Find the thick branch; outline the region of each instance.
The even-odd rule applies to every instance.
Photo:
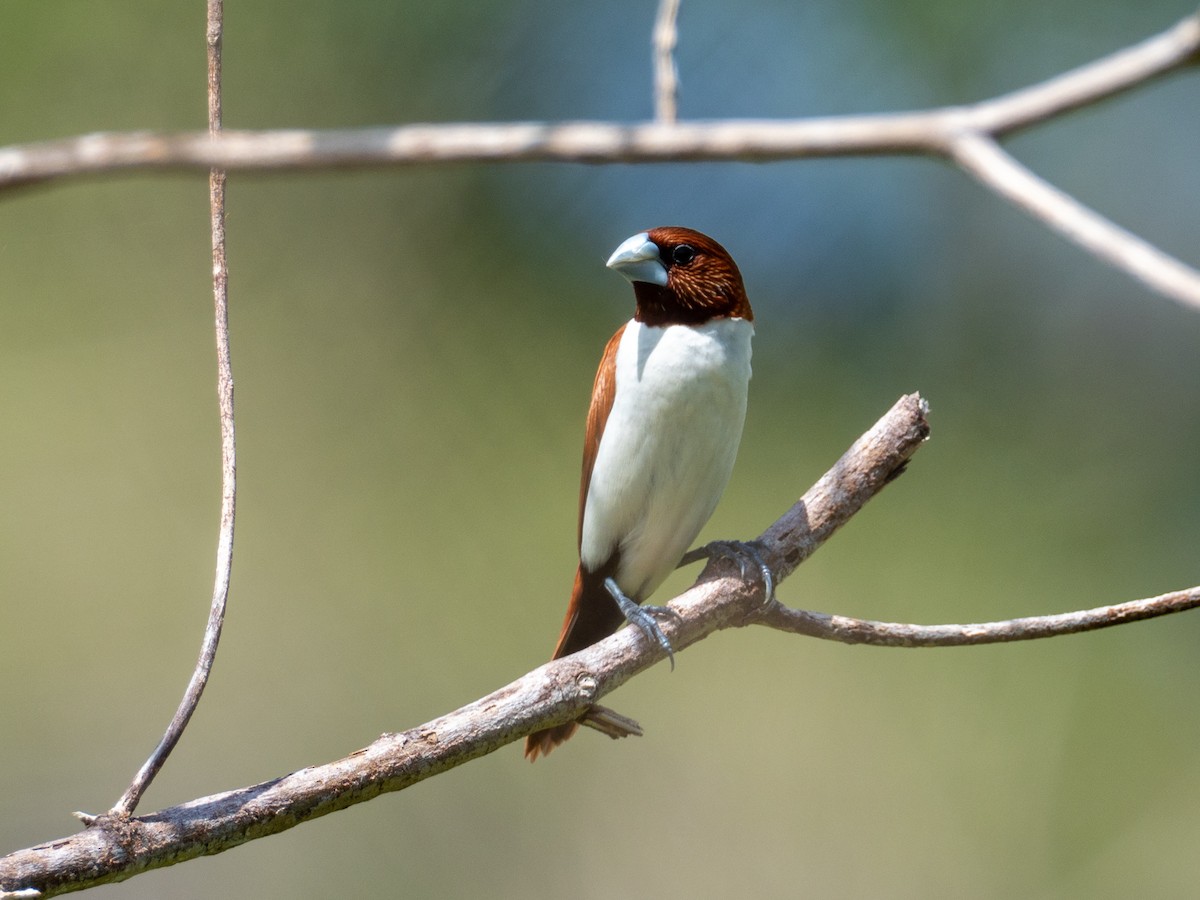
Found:
[[[333,763],[308,768],[268,782],[196,800],[149,815],[135,817],[101,816],[82,833],[0,858],[0,891],[35,890],[46,896],[129,878],[143,871],[218,852],[412,784],[490,752],[535,730],[581,717],[597,700],[662,659],[663,652],[634,629],[626,629],[575,655],[547,664],[492,694],[454,712],[402,734],[385,734],[366,748]],[[764,555],[781,580],[900,471],[928,434],[925,401],[915,394],[902,398],[810,491],[760,537]],[[700,583],[671,603],[679,619],[665,625],[677,653],[719,629],[746,624],[762,612],[761,589],[736,578],[718,578]]]

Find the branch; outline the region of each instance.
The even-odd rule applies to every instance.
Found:
[[[236,448],[228,315],[228,277],[225,240],[225,173],[217,168],[210,171],[210,208],[219,413],[221,430],[222,496],[215,580],[209,616],[198,660],[184,695],[161,740],[108,815],[116,817],[129,817],[179,740],[198,704],[211,672],[222,630],[231,577],[236,497]],[[221,57],[223,0],[208,0],[207,44],[208,50],[208,111],[210,134],[220,134],[222,118],[221,89]],[[96,818],[83,813],[76,813],[85,824],[92,824]]]
[[[659,7],[652,38],[654,53],[655,115],[657,122],[668,124],[677,121],[678,72],[673,55],[677,44],[677,29],[676,24],[680,0],[660,0]]]
[[[762,162],[817,157],[860,155],[925,155],[949,160],[1110,265],[1118,267],[1178,302],[1200,310],[1200,272],[1147,245],[1062,193],[1050,189],[994,147],[996,139],[1118,94],[1200,60],[1200,16],[1197,12],[1150,39],[1036,85],[971,105],[915,112],[791,120],[732,120],[680,123],[670,122],[667,97],[675,88],[662,72],[655,83],[659,122],[632,125],[605,122],[454,124],[337,130],[226,131],[218,138],[206,134],[100,133],[61,140],[0,148],[0,190],[63,178],[130,170],[222,169],[252,171],[479,162],[493,163],[542,161],[604,163],[735,160]],[[656,39],[656,62],[669,61],[668,43],[673,31],[663,26],[672,3],[663,0],[658,17],[663,36]]]
[[[1002,150],[994,140],[974,132],[965,132],[953,141],[951,155],[959,167],[990,189],[1050,228],[1115,268],[1123,270],[1155,291],[1200,310],[1200,273],[1139,237],[1118,226],[1034,174]]]
[[[534,731],[582,717],[599,699],[664,658],[664,652],[634,629],[625,629],[584,651],[543,666],[482,699],[405,733],[384,735],[369,746],[335,762],[309,768],[263,783],[200,799],[144,816],[103,815],[81,833],[0,858],[0,892],[32,891],[42,897],[126,879],[143,871],[226,850],[249,840],[284,831],[303,822],[406,787],[495,750]],[[781,581],[899,472],[928,435],[925,403],[918,395],[902,397],[884,418],[854,444],[830,471],[760,538],[763,556]],[[761,586],[724,576],[701,582],[671,603],[679,618],[664,624],[677,653],[719,629],[747,624],[763,613]],[[714,561],[709,568],[729,566],[728,561]]]
[[[793,609],[778,605],[765,612],[759,621],[770,627],[798,634],[851,644],[897,647],[942,647],[1011,642],[1058,636],[1100,629],[1184,611],[1200,607],[1200,586],[1150,598],[1056,615],[1029,617],[978,624],[918,625],[872,621]]]
[[[540,123],[457,123],[332,130],[225,131],[216,139],[205,133],[98,133],[65,139],[0,148],[0,190],[48,180],[126,170],[182,169],[275,170],[476,162],[565,162],[614,163],[734,160],[764,162],[802,158],[854,155],[924,154],[946,156],[955,136],[967,130],[1001,137],[1113,96],[1192,63],[1200,53],[1200,14],[1194,14],[1156,37],[1039,84],[977,104],[912,112],[788,120],[725,120],[713,122],[621,124],[608,122]]]

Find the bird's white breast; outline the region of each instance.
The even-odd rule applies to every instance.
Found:
[[[616,579],[624,592],[641,602],[655,589],[674,568],[711,515],[730,477],[743,427],[750,374],[752,322],[726,318],[695,326],[646,326],[634,321],[627,324],[617,351],[615,398],[599,445],[586,500],[581,539],[581,560],[591,571],[605,564],[617,549],[621,554]]]

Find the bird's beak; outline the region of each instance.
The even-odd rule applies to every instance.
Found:
[[[620,244],[607,261],[607,267],[617,271],[631,282],[646,282],[663,286],[667,286],[667,271],[660,257],[660,248],[650,240],[646,231],[634,235]]]

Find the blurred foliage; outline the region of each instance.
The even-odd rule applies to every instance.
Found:
[[[605,340],[632,309],[628,288],[601,264],[610,248],[640,227],[681,222],[715,234],[739,259],[759,317],[751,408],[736,475],[706,535],[748,537],[764,527],[902,393],[919,388],[931,401],[934,438],[900,479],[780,589],[784,601],[810,608],[905,621],[976,621],[1117,602],[1195,584],[1200,524],[1200,320],[1066,245],[947,167],[921,160],[830,160],[768,165],[480,166],[230,178],[229,225],[240,486],[234,596],[213,682],[192,725],[145,802],[145,811],[328,760],[471,700],[544,661],[556,635],[572,572],[579,447],[593,368]],[[239,850],[100,890],[112,896],[693,896],[1052,897],[1188,896],[1198,879],[1197,619],[1184,617],[1022,646],[930,651],[850,649],[753,629],[717,637],[625,687],[612,703],[647,726],[646,738],[612,744],[588,733],[532,767],[513,747],[423,785]],[[207,608],[218,511],[218,441],[212,376],[206,186],[201,176],[132,175],[10,194],[0,210],[0,597],[0,837],[10,850],[73,830],[70,810],[107,808],[156,741],[188,678]],[[227,5],[226,126],[351,126],[425,120],[644,118],[651,111],[649,37],[655,4],[301,2]],[[973,101],[1039,80],[1156,32],[1189,11],[1187,4],[886,2],[725,4],[696,0],[680,14],[684,117],[823,115]],[[8,1],[0,10],[0,145],[97,130],[203,127],[203,4]],[[1091,205],[1194,263],[1200,234],[1194,76],[1171,78],[1015,138],[1017,156]]]

